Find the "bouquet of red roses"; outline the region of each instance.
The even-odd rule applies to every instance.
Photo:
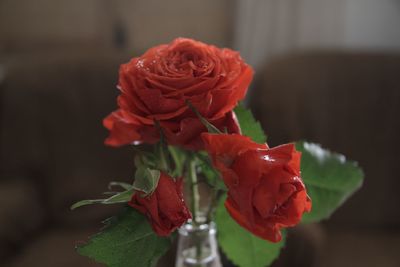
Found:
[[[285,229],[301,223],[316,222],[326,218],[350,196],[362,184],[363,174],[354,162],[345,161],[344,156],[327,151],[315,144],[304,142],[285,144],[270,148],[260,125],[240,103],[244,98],[253,76],[253,69],[243,61],[238,52],[226,48],[222,49],[189,39],[179,38],[168,44],[156,46],[120,67],[118,88],[121,92],[117,100],[119,108],[104,119],[104,126],[111,132],[105,143],[111,146],[134,145],[136,171],[132,183],[110,182],[110,188],[115,189],[108,198],[76,202],[71,208],[98,203],[102,204],[127,203],[126,208],[118,215],[106,221],[106,227],[86,243],[77,247],[78,252],[104,264],[117,267],[142,266],[154,266],[160,257],[168,250],[176,236],[174,232],[179,228],[179,244],[176,266],[220,266],[216,242],[231,261],[242,267],[268,266],[279,254],[285,240]]]

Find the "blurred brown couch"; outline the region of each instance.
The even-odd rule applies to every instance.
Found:
[[[111,180],[129,180],[132,175],[132,152],[129,148],[113,149],[104,146],[103,141],[107,134],[101,123],[102,118],[116,107],[118,65],[128,60],[127,56],[117,54],[113,51],[92,51],[47,52],[35,55],[11,55],[3,60],[4,78],[0,85],[0,254],[0,265],[15,267],[28,266],[98,266],[73,252],[76,240],[83,240],[101,226],[99,222],[118,209],[109,207],[85,208],[70,212],[69,207],[76,199],[97,198]],[[261,78],[253,89],[252,108],[262,123],[272,145],[299,139],[313,140],[358,160],[367,173],[365,187],[342,208],[325,227],[332,233],[325,244],[319,227],[298,230],[292,236],[300,236],[299,242],[289,236],[289,244],[276,266],[313,266],[377,266],[373,260],[362,265],[339,262],[334,253],[339,253],[345,262],[353,256],[346,254],[348,249],[381,255],[380,266],[395,267],[392,248],[398,241],[399,212],[398,205],[400,198],[396,191],[399,186],[398,172],[399,126],[399,81],[400,57],[392,55],[322,53],[290,56],[269,64],[257,75]],[[385,245],[381,248],[374,248],[369,242]],[[164,265],[172,266],[173,259]],[[322,258],[319,265],[317,255]],[[390,234],[385,230],[393,229]]]
[[[112,51],[99,51],[95,49],[86,51],[53,51],[32,55],[18,55],[6,57],[3,61],[4,79],[1,85],[0,97],[1,101],[0,216],[0,266],[17,266],[96,266],[92,262],[76,254],[73,247],[77,240],[85,240],[87,236],[96,232],[101,226],[100,222],[116,210],[110,207],[84,208],[71,212],[68,207],[75,201],[88,198],[97,198],[107,187],[109,180],[130,180],[132,173],[132,154],[129,148],[113,149],[104,146],[103,141],[107,134],[106,130],[102,127],[102,118],[116,108],[118,65],[128,59]]]

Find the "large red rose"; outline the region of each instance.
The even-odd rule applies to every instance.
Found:
[[[119,109],[110,114],[104,121],[104,126],[110,130],[110,136],[106,139],[105,143],[112,146],[119,146],[131,143],[155,143],[159,138],[160,134],[155,121],[159,121],[168,142],[173,145],[178,145],[190,149],[197,150],[203,147],[200,134],[207,131],[197,117],[187,106],[186,101],[190,101],[195,108],[211,123],[222,130],[226,129],[231,133],[239,133],[239,126],[232,110],[245,95],[253,75],[251,67],[244,63],[238,52],[227,49],[222,49],[189,39],[179,38],[168,44],[160,45],[150,49],[140,57],[134,58],[128,63],[121,65],[118,86],[121,92],[118,101]]]
[[[156,189],[150,196],[143,196],[141,192],[137,192],[133,195],[131,200],[128,204],[142,213],[146,215],[154,231],[161,236],[166,236],[186,222],[187,220],[191,218],[191,214],[183,199],[182,186],[182,179],[178,179],[175,181],[170,177],[162,172]]]
[[[223,134],[219,135],[204,133],[203,137],[206,149],[211,157],[215,168],[219,170],[228,189],[228,197],[224,205],[230,214],[240,225],[259,237],[276,243],[281,240],[280,228],[295,226],[300,222],[303,213],[311,211],[311,201],[306,192],[305,187],[300,176],[300,161],[301,153],[296,150],[294,144],[287,144],[269,149],[266,144],[256,144],[247,137],[235,134],[231,135]]]

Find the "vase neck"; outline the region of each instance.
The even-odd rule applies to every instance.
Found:
[[[216,227],[214,222],[198,225],[187,223],[179,229],[179,237],[177,254],[176,267],[221,267],[216,236]]]

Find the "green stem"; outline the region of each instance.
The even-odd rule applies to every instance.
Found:
[[[160,169],[165,172],[168,172],[168,168],[169,169],[165,153],[164,149],[163,144],[160,144],[159,152],[160,160]]]
[[[196,160],[193,156],[189,162],[189,173],[188,173],[191,183],[191,190],[192,196],[191,203],[191,207],[193,219],[193,225],[196,229],[198,227],[199,223],[197,220],[199,216],[199,209],[200,211],[199,203],[200,199],[199,198],[198,181],[196,169]],[[197,236],[202,234],[198,232],[197,233],[198,228],[194,233],[195,242],[196,256],[198,261],[200,261],[201,260],[202,252],[201,236]]]
[[[174,175],[176,177],[181,177],[183,173],[184,168],[184,164],[185,164],[184,160],[186,157],[185,151],[183,150],[181,150],[176,147],[172,146],[168,146],[168,150],[170,154],[175,166]]]
[[[199,199],[198,182],[196,170],[196,163],[195,159],[192,158],[189,163],[189,176],[191,183],[191,190],[192,196],[191,203],[193,219],[193,224],[197,226],[197,221],[199,213]]]
[[[162,171],[167,172],[169,171],[169,166],[166,153],[167,147],[165,140],[164,134],[159,122],[160,121],[154,120],[154,123],[156,127],[159,130],[160,134],[160,140],[156,145],[156,152],[159,156],[160,161],[159,162],[159,167]]]
[[[213,220],[214,214],[215,208],[216,210],[218,190],[214,189],[212,189],[211,196],[210,204],[207,213],[206,220],[207,218],[207,223],[209,223]]]

